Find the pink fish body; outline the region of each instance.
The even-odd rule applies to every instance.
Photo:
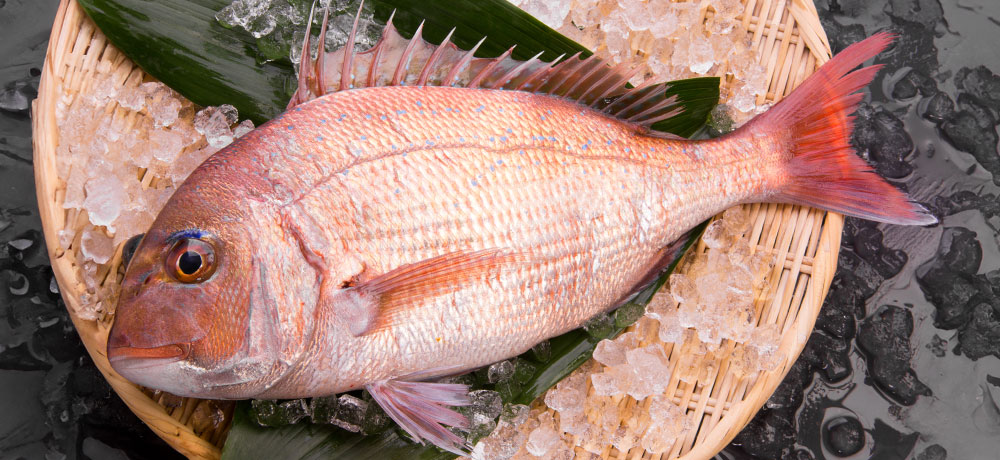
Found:
[[[671,244],[699,222],[735,204],[764,201],[803,203],[891,223],[929,224],[935,219],[869,170],[846,143],[857,90],[869,82],[876,68],[847,72],[885,47],[891,39],[881,34],[844,51],[782,103],[730,135],[714,140],[690,141],[652,135],[644,124],[626,121],[569,100],[532,92],[424,86],[386,86],[342,91],[302,103],[212,156],[179,188],[146,235],[129,266],[109,343],[109,356],[116,369],[133,382],[183,395],[214,398],[298,398],[367,388],[388,413],[414,435],[454,450],[458,441],[438,424],[459,425],[462,418],[443,406],[463,403],[461,387],[415,381],[475,368],[519,354],[540,341],[575,328],[619,303],[661,267]]]

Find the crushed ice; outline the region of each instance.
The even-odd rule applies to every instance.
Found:
[[[77,94],[65,94],[58,104],[56,112],[60,139],[56,159],[58,176],[66,183],[63,207],[69,211],[67,228],[58,233],[61,249],[77,251],[82,280],[88,291],[83,295],[80,316],[87,319],[95,319],[106,309],[101,300],[109,296],[112,283],[103,282],[119,246],[132,236],[145,232],[172,193],[201,162],[237,137],[254,128],[248,119],[233,127],[239,117],[232,106],[210,107],[197,111],[189,101],[159,82],[141,82],[116,75],[104,75],[95,79],[90,90]]]

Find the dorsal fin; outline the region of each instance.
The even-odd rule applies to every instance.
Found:
[[[482,40],[470,50],[463,51],[450,41],[454,28],[440,45],[434,45],[421,38],[423,21],[410,40],[402,37],[393,25],[390,17],[377,44],[369,50],[358,53],[353,50],[361,11],[359,7],[345,47],[327,54],[321,49],[315,61],[309,62],[310,31],[314,11],[310,11],[300,66],[299,89],[289,103],[290,107],[327,93],[346,89],[376,86],[415,85],[455,86],[524,91],[546,94],[574,101],[647,129],[653,124],[679,114],[682,109],[675,97],[666,96],[666,84],[645,84],[635,88],[628,88],[628,81],[639,71],[622,65],[612,67],[594,55],[581,59],[579,53],[565,60],[541,61],[538,54],[525,62],[511,58],[512,48],[496,58],[475,58],[474,54]],[[326,30],[330,15],[325,9],[322,30]]]

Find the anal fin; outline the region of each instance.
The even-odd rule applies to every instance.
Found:
[[[422,443],[426,440],[443,449],[461,455],[468,455],[469,447],[463,439],[447,428],[455,427],[465,430],[469,429],[469,421],[465,416],[449,408],[448,406],[467,406],[471,404],[467,385],[390,379],[367,384],[365,388],[373,398],[397,424],[417,441]]]

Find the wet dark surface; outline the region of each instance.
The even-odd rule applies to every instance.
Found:
[[[994,0],[817,0],[834,51],[879,30],[890,28],[901,35],[895,47],[878,59],[887,67],[872,86],[872,98],[859,109],[855,144],[878,171],[926,203],[943,223],[932,228],[900,228],[849,219],[845,230],[839,270],[805,352],[753,422],[721,456],[727,458],[858,459],[862,458],[923,460],[996,458],[1000,448],[1000,295],[1000,253],[997,230],[1000,225],[1000,158],[997,151],[1000,87],[1000,3]],[[176,456],[127,410],[90,361],[72,327],[56,289],[43,245],[34,194],[28,102],[34,98],[56,1],[0,0],[0,219],[0,414],[0,458],[159,458]]]

